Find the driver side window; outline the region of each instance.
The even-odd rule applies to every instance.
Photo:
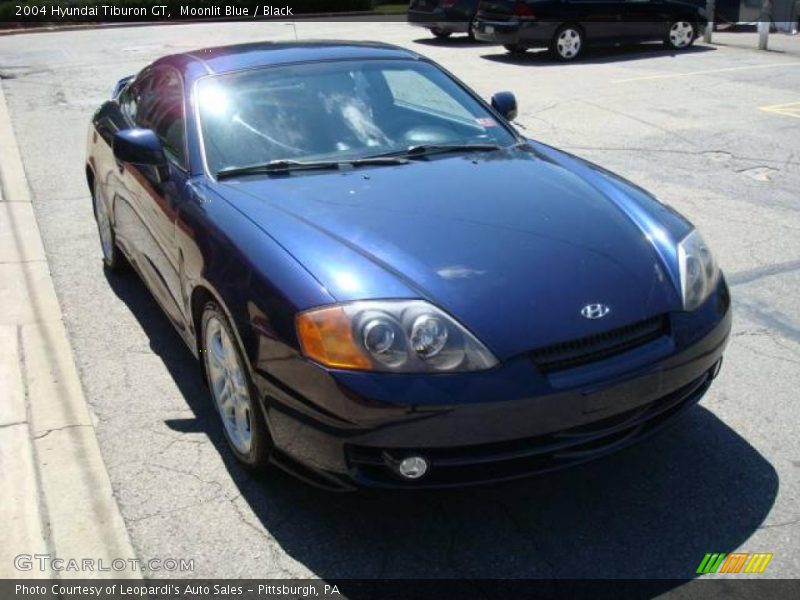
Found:
[[[164,148],[165,154],[182,168],[186,169],[185,127],[183,85],[179,74],[170,68],[161,68],[146,73],[125,91],[120,99],[121,109],[137,127],[153,130],[159,138]]]
[[[152,73],[147,72],[141,75],[123,90],[119,98],[120,107],[123,113],[133,125],[137,124],[136,116],[138,107],[144,90],[149,87],[152,81]]]
[[[183,86],[179,74],[170,67],[154,71],[151,85],[147,87],[138,107],[136,119],[140,127],[152,129],[158,136],[164,147],[165,153],[182,167],[186,167],[185,154],[185,128]]]

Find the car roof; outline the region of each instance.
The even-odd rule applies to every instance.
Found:
[[[418,59],[423,58],[412,51],[396,46],[374,42],[329,41],[298,41],[294,42],[261,42],[206,48],[163,57],[152,65],[171,64],[187,73],[219,74],[261,67],[303,62],[362,59]]]

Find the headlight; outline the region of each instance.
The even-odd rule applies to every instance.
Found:
[[[296,321],[298,336],[305,355],[323,365],[334,368],[397,372],[458,372],[488,369],[496,365],[497,360],[486,347],[454,319],[433,305],[421,300],[361,301],[309,310],[299,314]]]
[[[719,268],[713,255],[702,237],[695,229],[678,244],[678,255],[684,310],[691,311],[700,306],[708,297],[714,289],[719,279]]]

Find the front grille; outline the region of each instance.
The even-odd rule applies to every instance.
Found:
[[[545,374],[576,367],[601,360],[631,350],[669,334],[669,319],[667,315],[662,315],[605,332],[579,339],[552,345],[532,351],[530,355],[539,370]]]
[[[656,431],[697,402],[710,386],[712,376],[710,370],[690,383],[649,403],[617,415],[557,432],[529,438],[464,447],[434,448],[398,448],[386,449],[347,444],[345,448],[356,481],[369,486],[414,488],[445,487],[504,481],[557,470],[606,455],[629,445]],[[411,454],[421,454],[430,460],[431,472],[419,481],[405,481],[394,473],[390,465],[393,460]]]

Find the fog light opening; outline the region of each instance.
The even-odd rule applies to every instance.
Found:
[[[397,463],[395,468],[401,477],[411,480],[415,480],[424,476],[429,471],[429,464],[427,460],[420,456],[408,456]]]

